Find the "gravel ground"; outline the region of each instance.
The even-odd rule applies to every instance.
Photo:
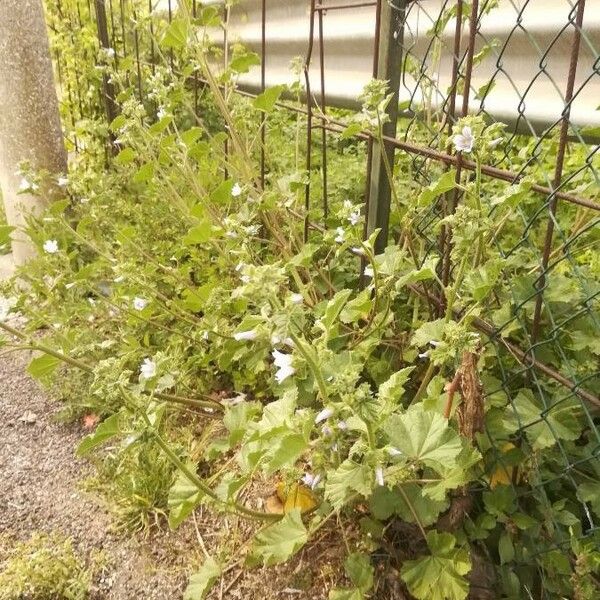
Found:
[[[113,530],[109,511],[99,496],[83,491],[81,481],[94,474],[93,465],[75,456],[74,449],[86,432],[81,425],[60,423],[55,417],[61,405],[50,400],[45,392],[25,372],[31,353],[10,354],[0,358],[0,533],[12,539],[26,540],[35,532],[57,532],[72,539],[78,555],[88,561],[100,550],[106,558],[106,565],[96,577],[90,600],[181,600],[191,568],[203,562],[203,545],[211,556],[220,556],[224,548],[228,548],[234,562],[209,595],[207,600],[323,600],[340,573],[339,540],[334,527],[318,541],[306,547],[289,563],[275,568],[248,570],[242,568],[243,559],[238,553],[257,526],[236,518],[220,516],[198,509],[195,520],[187,520],[175,533],[163,527],[147,537],[118,534]]]
[[[144,540],[116,535],[111,530],[111,517],[99,498],[81,490],[80,481],[92,474],[92,466],[74,456],[74,448],[85,433],[80,426],[60,424],[54,418],[58,408],[24,371],[30,356],[9,354],[0,360],[0,533],[21,540],[27,540],[35,531],[56,532],[72,538],[79,555],[88,558],[95,551],[103,551],[107,561],[106,566],[97,578],[92,595],[93,600],[131,600],[139,598],[150,600],[173,600],[181,598],[186,579],[185,558],[196,553],[196,540],[190,527],[182,528],[176,532],[161,531]]]

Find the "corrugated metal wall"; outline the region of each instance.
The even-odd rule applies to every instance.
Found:
[[[574,28],[568,23],[574,5],[568,0],[500,0],[498,6],[482,17],[477,42],[477,50],[496,39],[496,45],[474,70],[470,110],[476,111],[482,108],[494,119],[510,124],[517,122],[520,130],[539,133],[559,119],[564,108],[563,98]],[[325,90],[328,104],[349,107],[357,106],[357,97],[371,76],[375,26],[375,8],[371,6],[324,12]],[[442,10],[456,4],[439,0],[422,0],[411,5],[407,15],[404,44],[412,64],[426,63],[433,84],[428,106],[434,109],[442,104],[450,82],[455,19],[450,19],[440,35],[439,56],[435,57],[429,32]],[[294,57],[306,55],[309,36],[309,0],[266,0],[266,86],[293,81],[289,66]],[[600,126],[600,15],[600,0],[588,0],[586,10],[571,121],[574,126]],[[262,0],[242,0],[231,9],[229,40],[242,42],[260,54]],[[409,73],[405,73],[401,87],[401,102],[412,99],[411,109],[418,110],[424,92]],[[320,93],[320,77],[318,59],[318,38],[316,34],[314,56],[310,72],[312,89],[317,98]],[[254,91],[260,88],[260,69],[256,68],[240,80],[241,86]],[[473,98],[477,90],[489,82],[493,76],[495,84],[483,102]],[[341,0],[324,0],[323,4],[338,4]],[[212,0],[203,4],[221,4],[220,0]],[[346,4],[362,0],[345,0]]]

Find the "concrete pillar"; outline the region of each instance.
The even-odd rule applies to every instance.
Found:
[[[57,191],[54,185],[42,186],[38,191],[40,195],[18,194],[22,179],[16,172],[21,161],[28,160],[34,169],[44,169],[52,173],[65,173],[67,169],[67,159],[62,133],[42,0],[0,0],[0,187],[9,224],[21,229],[29,212],[39,212]],[[15,263],[22,264],[35,254],[35,250],[26,236],[19,230],[13,233],[12,251]]]

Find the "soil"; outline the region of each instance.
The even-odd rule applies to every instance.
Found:
[[[181,600],[190,573],[202,562],[205,550],[212,556],[218,556],[224,550],[240,558],[253,527],[235,517],[218,517],[200,509],[174,533],[167,528],[155,529],[147,536],[119,533],[115,530],[108,503],[100,496],[83,490],[82,481],[94,474],[94,466],[74,456],[74,448],[87,432],[79,423],[66,424],[56,419],[61,405],[51,399],[24,371],[32,355],[25,352],[0,356],[0,533],[6,539],[27,540],[35,532],[56,532],[72,539],[78,555],[89,563],[100,550],[104,557],[104,566],[95,578],[89,600]],[[208,600],[268,600],[283,599],[318,600],[327,598],[327,592],[339,579],[340,569],[339,538],[334,526],[287,565],[268,569],[242,570],[242,559],[232,564],[208,596]]]

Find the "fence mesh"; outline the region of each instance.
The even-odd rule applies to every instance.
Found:
[[[338,187],[367,189],[361,198],[367,204],[376,200],[368,193],[374,143],[372,136],[359,132],[354,160],[362,165],[364,176],[348,184],[343,173],[330,166],[331,157],[340,151],[339,133],[350,111],[329,107],[328,50],[333,41],[326,21],[341,12],[368,16],[374,27],[369,40],[377,63],[382,11],[386,4],[402,14],[395,37],[402,41],[397,132],[386,144],[395,149],[394,174],[408,189],[421,190],[452,168],[458,181],[469,182],[480,168],[483,187],[491,198],[512,197],[511,229],[500,229],[492,242],[503,259],[525,266],[507,286],[511,297],[499,298],[496,310],[473,321],[487,345],[493,346],[501,378],[484,382],[489,403],[513,414],[517,425],[515,435],[524,445],[541,436],[550,436],[547,446],[558,469],[547,470],[530,461],[511,481],[519,501],[526,505],[529,494],[547,498],[548,507],[556,502],[556,480],[571,486],[587,520],[582,529],[587,537],[598,531],[600,515],[594,515],[591,499],[576,495],[582,481],[597,481],[600,476],[600,431],[597,426],[600,403],[600,264],[598,253],[600,210],[600,128],[595,107],[600,87],[600,46],[595,23],[600,6],[597,0],[551,2],[543,24],[532,20],[540,16],[540,3],[532,0],[412,1],[347,2],[311,0],[300,24],[304,54],[298,76],[305,101],[279,103],[301,118],[309,177],[305,197],[306,238],[312,227],[327,227],[330,195]],[[55,37],[72,43],[73,53],[54,56],[72,148],[82,150],[80,134],[93,125],[108,136],[107,123],[116,115],[128,84],[154,115],[159,107],[149,84],[155,77],[168,78],[171,70],[185,67],[172,53],[164,56],[156,42],[175,13],[171,2],[119,0],[49,0],[49,25]],[[390,238],[398,239],[400,220],[410,215],[428,257],[438,257],[442,282],[453,279],[452,232],[440,223],[460,205],[461,193],[455,189],[444,194],[426,208],[389,206]],[[466,114],[483,115],[487,127],[507,120],[508,127],[482,164],[454,152],[449,142],[453,125]],[[271,34],[270,18],[288,3],[262,0],[226,7],[226,22],[251,5],[256,36],[248,41],[262,58],[254,85],[242,86],[239,92],[252,95],[265,88],[269,76]],[[263,147],[261,165],[261,185],[269,185],[269,125],[262,123]],[[422,285],[413,289],[435,307],[443,304],[440,287]],[[197,113],[205,88],[196,70],[189,76]],[[569,543],[568,526],[555,520],[555,548]],[[510,461],[502,448],[492,448],[493,457],[511,473],[519,457]],[[124,80],[112,79],[106,66],[111,61],[126,67]],[[569,434],[569,414],[581,416],[584,426],[576,435]],[[533,391],[531,399],[515,396],[523,386]],[[226,30],[220,43],[226,55],[230,40]],[[497,205],[490,203],[487,217],[493,221]],[[201,3],[192,2],[194,16]],[[520,485],[519,477],[527,478],[527,486]]]

